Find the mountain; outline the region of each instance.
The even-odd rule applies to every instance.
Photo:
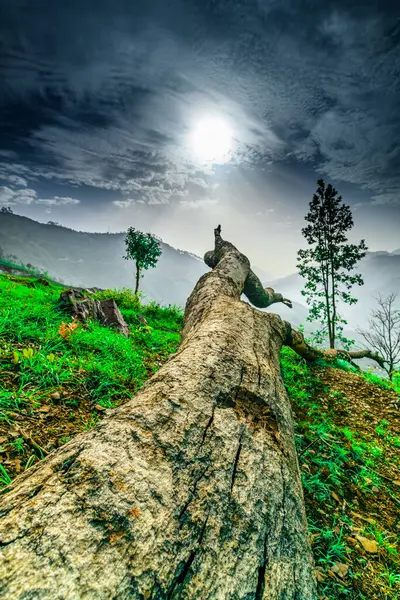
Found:
[[[123,259],[125,233],[93,233],[79,232],[54,224],[42,224],[26,217],[0,212],[0,246],[5,253],[15,255],[24,263],[30,263],[69,285],[84,287],[115,288],[134,286],[134,263]],[[164,304],[178,304],[183,306],[200,276],[208,270],[201,258],[188,252],[176,249],[161,241],[162,255],[156,268],[147,270],[141,282],[141,288],[149,298]],[[354,306],[342,306],[342,312],[353,330],[358,326],[365,327],[371,310],[376,304],[375,298],[379,292],[384,295],[400,290],[400,249],[393,252],[369,252],[361,262],[359,270],[364,278],[364,286],[354,288],[355,294],[359,300]],[[254,270],[264,283],[292,300],[294,304],[292,311],[283,305],[275,304],[268,310],[276,312],[296,326],[307,321],[308,308],[301,293],[304,282],[297,273],[271,281],[268,273],[255,266]]]
[[[85,287],[113,288],[134,287],[134,262],[122,258],[125,252],[124,233],[93,233],[79,232],[54,224],[43,224],[22,216],[0,212],[0,246],[5,254],[14,254],[22,263],[29,263],[70,285]],[[139,287],[150,298],[164,304],[177,304],[183,306],[199,277],[208,270],[202,259],[196,255],[174,248],[161,240],[162,253],[157,267],[146,271]]]
[[[400,306],[400,251],[388,252],[382,251],[380,252],[369,252],[365,258],[361,260],[356,270],[361,273],[364,281],[364,286],[354,286],[353,291],[358,302],[351,306],[344,304],[340,305],[340,314],[348,321],[349,325],[345,331],[350,338],[361,341],[360,337],[354,330],[358,327],[366,328],[371,311],[377,306],[376,297],[380,294],[387,296],[390,292],[399,293],[398,301]],[[306,325],[305,320],[308,313],[307,305],[301,291],[305,282],[299,274],[293,274],[286,277],[267,282],[266,285],[275,289],[294,302],[292,311],[283,305],[273,305],[269,310],[277,313],[295,325],[302,323]],[[312,329],[309,324],[305,331]]]

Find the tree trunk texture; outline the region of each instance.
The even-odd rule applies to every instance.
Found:
[[[139,287],[140,273],[140,268],[137,261],[136,262],[136,268],[135,285],[135,289],[134,293],[137,294],[138,294]]]
[[[248,259],[229,243],[223,241],[217,227],[213,270],[200,279],[187,303],[181,347],[131,401],[112,411],[93,429],[82,434],[15,479],[0,500],[0,597],[9,600],[315,600],[316,592],[298,464],[295,448],[291,406],[280,376],[279,355],[282,344],[288,341],[288,325],[275,314],[259,312],[239,298],[252,276]],[[277,301],[272,289],[264,291],[272,302]]]

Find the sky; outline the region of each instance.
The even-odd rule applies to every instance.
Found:
[[[212,246],[213,228],[221,222],[223,235],[248,255],[251,261],[275,276],[289,274],[295,267],[297,250],[305,245],[300,231],[318,178],[333,183],[353,210],[355,226],[349,236],[352,242],[364,238],[371,250],[394,250],[400,248],[400,4],[386,0],[145,0],[39,0],[35,1],[0,0],[0,205],[43,222],[51,220],[82,231],[122,231],[131,225],[158,235],[172,245],[201,255]]]

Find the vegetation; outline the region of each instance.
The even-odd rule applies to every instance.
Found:
[[[295,414],[295,432],[310,532],[319,586],[320,598],[327,600],[355,599],[367,600],[400,598],[400,481],[398,477],[400,458],[399,414],[396,404],[400,390],[400,379],[394,384],[370,375],[354,373],[348,364],[338,361],[328,366],[323,363],[310,367],[289,348],[282,351],[281,363],[283,376]]]
[[[137,230],[133,227],[129,227],[125,238],[126,252],[124,259],[134,260],[136,265],[135,295],[138,293],[140,275],[142,270],[146,270],[151,267],[155,267],[161,254],[161,249],[159,241],[149,233],[145,234]]]
[[[379,295],[377,299],[378,304],[378,308],[372,311],[368,330],[359,328],[358,331],[366,341],[369,347],[378,352],[385,359],[386,363],[384,367],[388,374],[390,380],[392,380],[395,372],[395,367],[400,364],[400,310],[396,309],[395,306],[397,295],[393,293],[385,298]]]
[[[153,302],[142,306],[139,297],[129,290],[105,291],[98,294],[98,298],[114,297],[131,331],[129,339],[96,323],[83,324],[74,322],[59,309],[58,300],[62,288],[49,280],[2,275],[0,279],[0,433],[1,457],[8,456],[8,463],[3,462],[3,469],[13,474],[25,469],[78,432],[95,424],[103,412],[130,398],[178,346],[183,313],[176,307],[164,308]],[[5,472],[0,474],[4,484]],[[148,325],[143,325],[142,315]]]
[[[326,185],[322,178],[318,182],[318,187],[309,206],[309,211],[305,218],[309,224],[301,231],[311,248],[298,251],[298,266],[300,275],[306,279],[306,284],[302,293],[311,307],[308,320],[322,322],[322,327],[316,334],[321,343],[328,336],[330,349],[334,349],[336,340],[340,339],[345,348],[349,346],[350,341],[343,336],[343,325],[347,323],[340,315],[338,311],[338,305],[341,301],[352,305],[358,300],[349,293],[353,285],[363,285],[361,275],[351,273],[358,261],[366,255],[367,248],[363,239],[358,245],[348,243],[346,233],[354,225],[350,207],[342,203],[342,198],[331,184]]]
[[[395,374],[392,383],[368,373],[355,373],[351,365],[343,361],[326,364],[322,362],[311,367],[291,350],[285,347],[281,359],[282,374],[295,412],[295,433],[321,600],[355,599],[367,600],[400,598],[400,562],[399,558],[400,508],[398,469],[400,461],[399,411],[396,406],[400,391],[400,375]],[[181,310],[176,307],[165,308],[155,303],[142,304],[140,295],[125,289],[100,292],[93,296],[99,299],[113,297],[130,327],[131,333],[128,339],[98,324],[73,322],[59,307],[58,300],[62,288],[47,278],[1,275],[0,285],[0,487],[6,487],[17,474],[31,467],[53,449],[67,442],[75,435],[94,426],[106,411],[128,400],[178,347],[183,318]]]

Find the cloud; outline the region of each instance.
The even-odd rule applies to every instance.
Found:
[[[35,200],[37,195],[35,190],[31,189],[25,189],[13,190],[3,185],[0,189],[0,205],[8,205],[12,206],[18,204],[32,204]]]
[[[200,199],[198,200],[184,200],[180,201],[180,205],[185,208],[198,209],[202,208],[206,208],[218,204],[218,201],[215,199]]]
[[[117,192],[135,202],[142,201],[149,204],[198,203],[194,185],[207,196],[213,188],[214,169],[197,163],[190,141],[190,131],[204,115],[218,116],[229,121],[235,130],[230,168],[269,169],[296,161],[335,180],[356,184],[383,202],[387,189],[393,189],[399,168],[400,122],[400,91],[396,77],[400,67],[398,27],[390,11],[382,11],[373,3],[367,3],[362,13],[342,0],[312,3],[312,11],[293,0],[197,2],[193,0],[156,0],[129,3],[115,0],[111,9],[107,3],[89,0],[81,7],[54,2],[43,15],[29,15],[13,0],[3,0],[14,28],[11,34],[7,18],[0,25],[0,36],[6,36],[9,51],[0,66],[0,104],[6,125],[5,147],[0,153],[0,177],[12,185],[27,186],[42,179],[67,186],[83,186]],[[116,200],[114,206],[129,206],[128,200]]]
[[[79,204],[81,200],[69,197],[63,197],[55,196],[52,198],[45,199],[37,198],[37,193],[35,190],[27,188],[14,190],[3,185],[0,189],[0,205],[10,205],[23,204],[28,205],[33,204],[51,206],[74,205]]]
[[[20,187],[25,187],[25,189],[28,185],[28,184],[27,180],[22,177],[15,175],[9,175],[3,178],[11,184]]]
[[[135,203],[135,200],[131,199],[126,199],[128,200],[117,200],[112,202],[114,205],[120,208],[126,208],[130,206],[134,203]],[[139,201],[142,203],[143,203],[143,201]]]
[[[53,198],[43,199],[38,199],[34,202],[37,204],[43,204],[49,206],[75,205],[80,203],[80,200],[79,200],[75,198],[54,196]]]
[[[374,196],[372,196],[372,200],[371,205],[383,205],[400,206],[400,188],[397,190],[392,191],[394,192],[389,192],[381,194]]]

